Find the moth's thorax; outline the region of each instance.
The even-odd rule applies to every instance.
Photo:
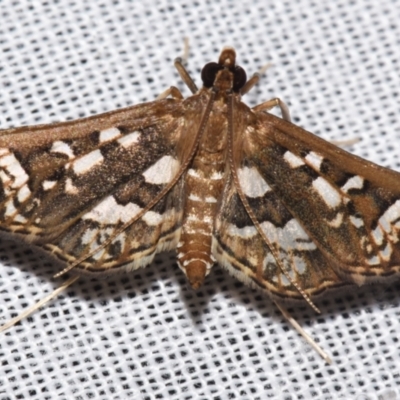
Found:
[[[211,157],[207,154],[222,154],[227,147],[227,143],[228,139],[227,134],[227,116],[225,111],[225,107],[216,107],[215,111],[211,112],[207,127],[199,142],[198,151],[196,156],[200,158],[206,158]]]
[[[214,83],[214,90],[218,90],[219,92],[223,93],[232,89],[234,76],[232,72],[226,69],[223,69],[218,73]]]
[[[209,272],[215,260],[211,254],[212,235],[217,206],[223,187],[223,179],[227,162],[227,133],[226,114],[217,108],[216,111],[211,112],[207,127],[200,140],[197,152],[193,159],[185,177],[185,191],[186,195],[185,202],[181,235],[178,247],[178,264],[185,273],[192,287],[196,289],[202,285],[205,277]]]

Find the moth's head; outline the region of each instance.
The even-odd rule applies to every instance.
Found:
[[[236,65],[236,54],[233,48],[229,47],[225,47],[221,52],[218,63],[212,62],[209,63],[204,66],[201,73],[201,77],[204,87],[209,88],[214,87],[218,87],[218,89],[228,90],[230,89],[238,94],[245,84],[247,79],[246,73],[242,67]]]

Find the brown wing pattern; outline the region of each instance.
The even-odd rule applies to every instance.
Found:
[[[176,175],[195,135],[184,134],[195,130],[200,116],[195,111],[183,117],[182,100],[166,99],[76,121],[59,124],[20,128],[0,131],[0,230],[19,235],[24,239],[44,248],[64,261],[73,262],[96,249],[149,204]],[[114,239],[106,248],[102,249],[81,264],[79,268],[94,272],[112,271],[122,266],[133,269],[149,263],[156,252],[174,247],[177,241],[182,213],[182,182],[178,182],[173,189],[137,221]]]
[[[243,191],[265,234],[278,251],[281,263],[308,294],[316,294],[326,287],[352,282],[362,284],[369,278],[378,278],[398,273],[400,269],[400,249],[399,240],[400,218],[400,174],[354,156],[277,117],[262,113],[248,116],[247,125],[243,122],[241,131],[235,130],[234,147],[234,158]],[[218,226],[216,237],[219,246],[237,250],[247,246],[254,248],[261,247],[257,265],[274,265],[268,262],[270,256],[258,237],[253,240],[232,247],[232,240],[243,240],[223,233]],[[233,224],[241,202],[230,200],[230,211],[220,210],[220,218],[224,224]],[[262,274],[258,274],[257,280],[261,286],[268,285],[279,276],[279,271],[268,272],[265,266]],[[253,224],[248,219],[237,229],[248,229]],[[286,295],[288,289],[279,287],[271,290]],[[298,277],[299,265],[304,275],[311,278],[304,280]],[[228,200],[225,193],[224,204]]]
[[[248,285],[261,287],[274,295],[283,297],[302,298],[280,269],[270,250],[259,233],[245,210],[233,183],[229,182],[225,188],[215,224],[213,240],[213,253],[220,265],[227,269],[230,273]],[[321,252],[274,193],[271,191],[262,198],[248,198],[250,203],[261,223],[262,227],[270,240],[276,247],[280,256],[280,261],[291,279],[295,282],[309,295],[321,292],[327,288],[342,285],[337,275]]]

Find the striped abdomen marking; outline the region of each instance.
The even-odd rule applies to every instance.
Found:
[[[221,194],[223,182],[223,164],[216,161],[213,165],[204,165],[201,159],[196,158],[187,173],[186,180],[186,192],[187,194],[180,241],[177,247],[177,257],[179,267],[183,270],[187,277],[191,286],[195,289],[199,288],[202,284],[206,275],[208,274],[215,260],[211,254],[211,245],[214,220],[217,209],[217,202]]]

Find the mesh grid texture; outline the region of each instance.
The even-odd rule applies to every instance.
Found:
[[[185,94],[189,94],[173,67],[173,59],[182,54],[183,38],[189,36],[191,49],[188,68],[198,83],[201,66],[215,60],[224,44],[236,47],[239,62],[250,74],[269,61],[273,64],[259,85],[243,99],[252,106],[277,96],[288,103],[295,123],[327,139],[340,140],[360,137],[360,141],[347,150],[380,164],[400,171],[399,61],[400,57],[400,2],[395,0],[288,1],[254,1],[249,5],[236,1],[197,2],[164,0],[142,3],[132,0],[72,1],[13,0],[0,2],[0,128],[73,119],[151,100],[171,85],[177,85]],[[316,302],[323,314],[317,315],[303,304],[291,306],[290,312],[333,358],[334,364],[328,367],[288,324],[267,297],[240,284],[216,266],[201,289],[196,293],[189,288],[171,253],[160,257],[153,265],[135,273],[104,280],[81,279],[63,295],[0,337],[0,399],[345,399],[391,400],[400,399],[400,284],[395,282],[333,292]],[[28,246],[2,239],[0,245],[0,314],[3,323],[59,286],[59,281],[52,280],[54,265]]]

